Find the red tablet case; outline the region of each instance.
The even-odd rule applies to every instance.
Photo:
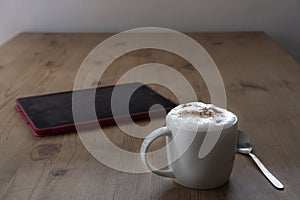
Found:
[[[34,123],[27,114],[26,112],[20,103],[17,98],[16,103],[16,108],[34,134],[34,135],[39,137],[53,135],[70,132],[76,131],[76,127],[79,128],[92,128],[98,126],[96,125],[105,126],[115,124],[115,119],[119,122],[127,122],[131,119],[135,121],[136,120],[148,119],[150,113],[148,112],[143,112],[133,113],[129,115],[126,115],[115,117],[99,119],[96,121],[92,121],[82,122],[78,124],[67,124],[65,125],[46,128],[40,129],[36,127]],[[156,110],[151,112],[151,116],[156,117],[162,116],[163,113],[168,112],[172,109],[176,104],[170,100],[163,97],[165,99],[171,102],[171,103],[175,105],[172,107],[165,108],[160,110]],[[68,92],[52,93],[53,94],[39,95],[40,96],[44,96],[53,95],[57,94],[70,92],[71,91],[66,91]],[[112,87],[113,85],[109,86],[104,86],[107,87]],[[153,91],[151,88],[149,89]]]

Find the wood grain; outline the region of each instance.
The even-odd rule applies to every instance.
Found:
[[[229,182],[223,187],[213,190],[192,190],[178,185],[169,179],[160,177],[150,173],[134,174],[119,172],[104,165],[91,156],[82,144],[76,133],[40,138],[34,137],[14,107],[15,99],[19,97],[63,91],[72,89],[76,74],[83,60],[94,47],[112,34],[68,34],[22,33],[0,47],[0,199],[7,199],[298,199],[300,195],[300,147],[300,103],[300,65],[262,32],[251,32],[249,33],[189,33],[188,35],[203,45],[212,57],[219,68],[225,84],[229,109],[239,116],[239,128],[249,135],[254,146],[254,151],[267,167],[285,186],[285,190],[279,191],[271,186],[248,157],[237,154],[233,172]],[[210,98],[206,86],[201,77],[186,60],[172,53],[154,49],[142,49],[122,56],[112,63],[96,85],[112,85],[126,72],[135,66],[151,62],[161,63],[172,67],[188,78],[200,101],[209,102]],[[105,134],[118,146],[129,151],[138,152],[142,140],[126,135],[116,126],[104,127]],[[175,95],[167,88],[152,83],[152,88],[176,101]],[[165,143],[163,139],[153,145],[152,149],[157,149]],[[146,125],[148,121],[140,121],[139,125]],[[164,120],[158,119],[163,124]]]

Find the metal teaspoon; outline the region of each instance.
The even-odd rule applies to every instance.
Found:
[[[248,137],[245,133],[239,130],[238,132],[237,151],[238,153],[250,155],[250,156],[254,161],[259,168],[265,176],[276,188],[281,190],[285,188],[284,187],[282,183],[275,177],[271,174],[261,162],[252,152],[253,147],[252,146]]]

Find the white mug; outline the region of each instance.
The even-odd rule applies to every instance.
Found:
[[[145,165],[154,173],[161,176],[172,178],[179,184],[188,188],[201,189],[211,189],[219,187],[223,185],[228,181],[231,174],[234,162],[237,137],[237,126],[238,118],[233,114],[235,118],[229,125],[223,126],[219,129],[204,129],[201,127],[186,127],[175,123],[168,117],[172,111],[166,116],[166,126],[158,129],[154,131],[146,137],[141,147],[141,157]],[[169,164],[168,169],[157,169],[148,162],[146,154],[149,147],[152,142],[162,136],[166,136],[166,141],[167,159]],[[207,155],[203,157],[199,157],[199,151],[207,134],[220,134],[212,148]],[[208,106],[212,104],[204,104]]]

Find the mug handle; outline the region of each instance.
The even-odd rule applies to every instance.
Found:
[[[142,144],[140,152],[141,152],[141,158],[144,163],[149,169],[151,171],[156,174],[164,177],[175,178],[174,173],[170,168],[166,170],[164,170],[158,169],[154,167],[148,162],[146,154],[147,154],[147,150],[148,150],[150,146],[153,142],[155,140],[159,137],[164,136],[170,137],[171,133],[171,131],[166,127],[163,127],[159,128],[154,131],[146,137]]]

